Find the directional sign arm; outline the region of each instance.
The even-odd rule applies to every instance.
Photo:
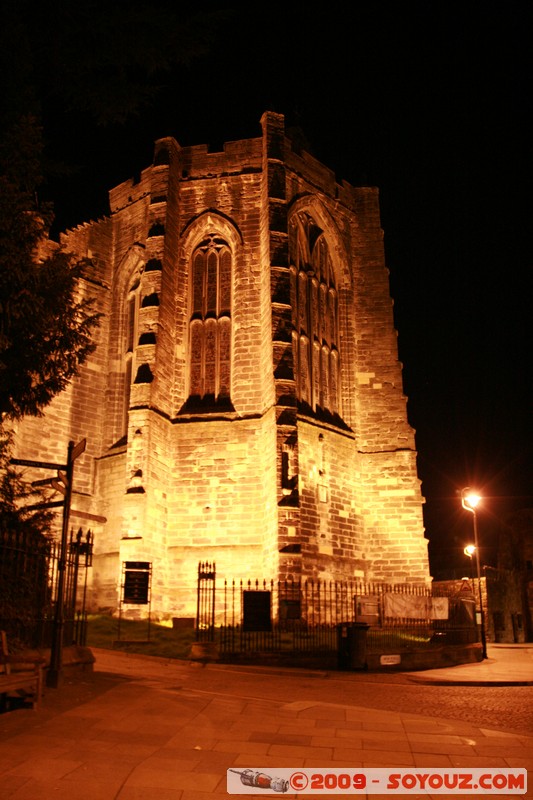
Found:
[[[86,449],[86,440],[84,437],[77,445],[73,447],[70,454],[69,459],[71,463],[75,461]]]
[[[68,485],[68,480],[67,476],[65,472],[61,470],[58,470],[58,476],[59,481],[61,481],[64,486],[67,487]]]
[[[43,469],[50,469],[54,470],[59,469],[66,469],[68,465],[51,462],[38,461],[23,459],[11,458],[10,461],[11,465],[33,467]]]
[[[36,488],[44,486],[51,486],[51,481],[54,479],[48,478],[44,479],[42,479],[36,480],[31,483],[32,487]]]
[[[64,501],[63,500],[59,501],[49,501],[25,506],[22,508],[26,511],[31,511],[40,510],[59,507],[64,507]]]
[[[50,484],[55,490],[60,492],[65,496],[69,487],[69,480],[66,473],[60,470],[58,470],[57,478],[50,479]]]

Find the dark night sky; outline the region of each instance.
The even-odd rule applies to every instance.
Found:
[[[259,118],[266,109],[285,113],[287,126],[301,126],[314,155],[351,184],[379,186],[386,249],[410,421],[416,430],[422,488],[426,497],[425,520],[434,571],[456,559],[462,570],[462,547],[471,537],[471,519],[460,507],[455,490],[474,484],[488,497],[479,513],[481,534],[489,543],[504,510],[532,505],[532,382],[530,361],[532,301],[530,176],[531,55],[531,12],[527,2],[377,2],[313,6],[302,2],[243,6],[224,23],[210,54],[177,71],[148,113],[122,127],[96,128],[80,115],[64,113],[44,122],[51,149],[80,167],[76,176],[49,184],[61,227],[107,214],[107,190],[152,163],[154,139],[172,134],[182,146],[207,143],[216,149],[225,141],[260,136]]]

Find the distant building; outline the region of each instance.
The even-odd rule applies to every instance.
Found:
[[[489,621],[489,633],[492,633],[493,641],[504,643],[515,643],[533,641],[533,509],[525,508],[506,515],[501,525],[498,544],[497,568],[485,567],[487,586]]]
[[[197,562],[216,561],[218,578],[306,577],[426,583],[430,580],[413,430],[408,423],[384,251],[377,189],[337,183],[333,172],[305,152],[296,152],[285,133],[283,115],[264,113],[261,137],[226,143],[222,152],[211,152],[203,145],[182,148],[172,137],[156,141],[153,165],[110,192],[110,216],[64,233],[61,245],[80,257],[90,256],[93,266],[80,291],[96,298],[104,317],[97,335],[98,348],[75,381],[48,409],[44,419],[26,420],[18,427],[17,456],[63,462],[68,441],[88,440],[86,450],[76,462],[72,526],[92,527],[96,540],[91,594],[94,607],[118,608],[124,562],[148,562],[152,569],[152,608],[159,616],[184,616],[194,609]]]

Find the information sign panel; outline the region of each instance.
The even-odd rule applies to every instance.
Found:
[[[125,562],[123,593],[123,603],[139,605],[148,604],[149,598],[151,562]]]

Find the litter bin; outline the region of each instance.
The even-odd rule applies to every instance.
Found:
[[[348,670],[367,669],[367,660],[366,656],[367,650],[367,632],[370,624],[354,622],[356,623],[342,623],[337,626],[338,658],[338,670]]]

